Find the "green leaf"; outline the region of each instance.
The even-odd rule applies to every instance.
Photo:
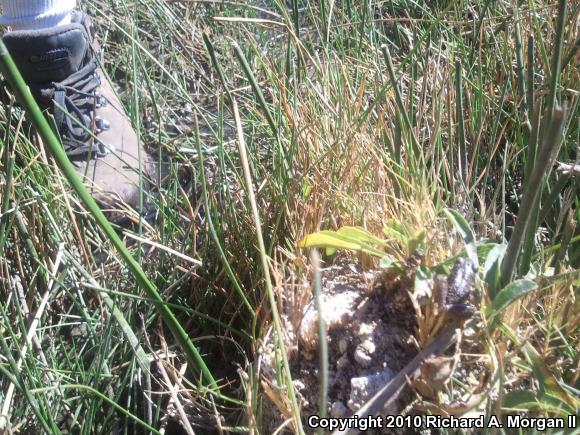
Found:
[[[413,294],[417,301],[421,301],[428,298],[431,298],[432,294],[432,284],[431,280],[432,272],[429,268],[422,266],[417,268],[415,275]]]
[[[501,281],[500,270],[501,262],[506,250],[507,245],[503,244],[497,244],[490,251],[485,260],[484,268],[483,272],[484,280],[488,288],[491,297],[494,298]]]
[[[302,184],[302,192],[303,198],[304,200],[308,199],[310,195],[312,190],[312,186],[311,185],[306,178],[305,178]]]
[[[460,234],[464,241],[466,248],[467,253],[469,258],[477,265],[479,265],[479,260],[477,255],[477,251],[475,238],[474,234],[467,221],[463,217],[460,213],[452,209],[448,208],[444,210],[446,214],[450,220],[453,224],[455,228]]]
[[[369,232],[365,229],[361,227],[353,227],[348,226],[340,228],[337,232],[337,234],[347,237],[351,239],[356,240],[361,243],[369,243],[383,246],[387,243],[383,240],[378,238]]]
[[[321,232],[308,235],[298,242],[298,246],[308,248],[308,247],[344,249],[352,250],[356,251],[360,250],[360,245],[356,243],[346,241],[335,234],[329,234],[322,232]]]
[[[298,247],[311,247],[326,248],[327,252],[331,254],[337,249],[345,249],[357,252],[361,252],[380,257],[385,257],[385,252],[379,250],[370,245],[369,242],[382,244],[384,243],[362,228],[352,227],[345,227],[337,231],[322,231],[305,236],[302,240],[298,242]]]
[[[477,249],[477,253],[479,260],[479,264],[484,263],[491,253],[491,252],[498,244],[498,243],[480,239],[476,244]]]
[[[456,254],[452,256],[446,258],[443,262],[438,265],[432,267],[433,271],[437,273],[444,274],[448,274],[450,270],[453,266],[458,258],[467,256],[467,252],[465,248]],[[484,262],[494,247],[498,245],[498,244],[494,242],[492,243],[487,241],[483,242],[481,240],[476,243],[477,254],[479,259],[478,264]]]
[[[513,282],[509,284],[499,292],[493,300],[491,305],[487,310],[487,315],[491,320],[500,314],[518,299],[537,289],[537,284],[530,280],[521,279]]]
[[[537,408],[538,404],[536,395],[533,391],[527,390],[516,390],[510,392],[504,396],[503,401],[503,408],[514,409],[524,409],[528,410]]]
[[[460,213],[453,209],[447,208],[444,211],[464,240],[466,244],[471,243],[475,243],[475,238],[472,230],[467,222]]]
[[[513,410],[522,410],[539,411],[543,413],[549,413],[564,416],[572,409],[566,403],[559,398],[546,394],[541,394],[537,395],[535,392],[528,390],[518,390],[509,392],[504,398],[503,408]]]

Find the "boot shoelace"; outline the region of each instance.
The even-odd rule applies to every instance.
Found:
[[[94,115],[95,108],[105,104],[105,98],[95,92],[102,82],[96,70],[98,65],[92,59],[87,65],[60,82],[52,82],[50,88],[41,89],[41,98],[53,101],[53,115],[64,145],[66,154],[73,160],[79,160],[89,155],[93,157],[104,157],[109,151],[105,145],[94,136],[101,131],[110,127],[107,121]]]

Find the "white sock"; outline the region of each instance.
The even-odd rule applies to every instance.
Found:
[[[0,0],[0,5],[2,12],[0,16],[0,24],[6,26],[11,26],[12,30],[38,30],[71,23],[71,13],[76,5],[76,0]]]

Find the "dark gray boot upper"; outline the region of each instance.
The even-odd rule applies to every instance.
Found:
[[[95,107],[101,104],[98,89],[101,83],[90,43],[89,27],[80,22],[74,22],[67,25],[35,31],[15,31],[7,33],[3,38],[6,45],[40,106],[44,109],[49,109],[53,115],[67,154],[74,162],[83,161],[90,157],[103,157],[106,153],[106,147],[100,141],[91,140],[93,122],[96,118],[97,129],[102,129],[105,121],[95,116]]]
[[[14,31],[6,33],[3,37],[5,43],[26,82],[32,87],[40,87],[48,85],[52,82],[59,82],[76,72],[89,61],[91,57],[89,40],[88,42],[85,29],[81,23],[73,23],[59,27],[57,33],[53,28],[34,31]]]

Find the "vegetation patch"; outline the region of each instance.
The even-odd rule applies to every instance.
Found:
[[[82,4],[95,19],[106,62],[103,69],[120,84],[119,94],[147,150],[154,155],[159,167],[137,210],[123,210],[126,219],[110,228],[85,203],[56,165],[54,149],[43,132],[32,128],[29,109],[15,98],[18,90],[3,82],[0,122],[0,430],[27,433],[310,433],[307,415],[345,416],[357,413],[468,417],[516,414],[533,418],[564,418],[578,413],[580,289],[578,32],[580,7],[576,2],[408,1],[231,1],[88,0]]]

